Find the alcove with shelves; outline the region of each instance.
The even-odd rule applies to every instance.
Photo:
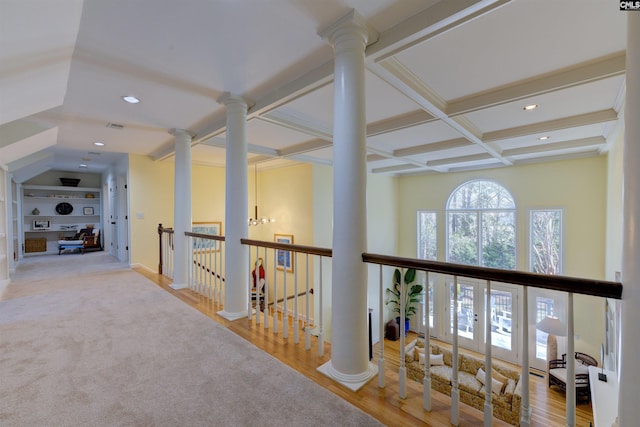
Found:
[[[23,255],[34,255],[58,253],[58,240],[72,236],[80,230],[89,226],[102,230],[101,205],[101,188],[87,187],[55,186],[38,185],[22,185],[22,228],[24,240]]]

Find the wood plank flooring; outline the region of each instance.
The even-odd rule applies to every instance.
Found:
[[[330,360],[330,344],[324,344],[324,356],[318,356],[317,339],[312,337],[311,350],[307,351],[304,347],[304,334],[300,332],[300,344],[294,344],[293,331],[289,330],[289,339],[282,338],[282,332],[275,335],[271,329],[265,329],[263,324],[256,325],[255,320],[242,319],[231,322],[216,314],[222,309],[221,305],[212,303],[208,300],[187,289],[176,291],[170,288],[171,280],[141,268],[135,270],[164,289],[258,347],[327,389],[368,413],[386,425],[393,426],[450,426],[450,397],[436,392],[432,393],[432,411],[428,413],[422,409],[422,384],[407,380],[407,397],[401,400],[398,393],[399,387],[397,369],[399,358],[399,341],[386,341],[385,346],[385,359],[387,368],[385,372],[386,388],[379,388],[377,377],[357,392],[353,392],[318,372],[317,367]],[[548,389],[546,379],[530,375],[530,387],[531,405],[533,409],[531,425],[538,427],[565,426],[565,395],[554,388]],[[483,424],[483,413],[466,405],[460,404],[460,426],[475,426]],[[577,404],[576,426],[589,426],[592,417],[591,404]],[[500,427],[509,425],[495,418],[494,426]],[[377,363],[375,354],[372,363]]]

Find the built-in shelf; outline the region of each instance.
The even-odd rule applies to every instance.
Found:
[[[33,185],[23,185],[21,201],[22,215],[20,219],[22,226],[22,236],[26,247],[27,240],[36,247],[45,249],[40,252],[25,252],[24,255],[39,255],[53,252],[61,235],[72,235],[90,223],[96,228],[102,228],[102,205],[100,188]],[[56,206],[62,203],[70,204],[73,208],[70,214],[62,215],[56,210]],[[40,222],[39,226],[49,227],[46,229],[33,229],[36,222]],[[42,239],[46,239],[46,245],[42,244]],[[84,212],[93,212],[85,216]],[[39,239],[39,244],[33,243]],[[37,216],[32,212],[38,212]]]

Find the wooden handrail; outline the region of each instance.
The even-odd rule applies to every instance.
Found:
[[[444,262],[423,260],[367,253],[363,253],[362,258],[364,262],[406,268],[413,268],[417,270],[433,272],[457,276],[493,281],[566,292],[617,299],[621,299],[622,293],[622,283],[564,276],[550,275],[526,272],[456,264]]]
[[[246,245],[290,251],[309,254],[313,255],[317,255],[327,257],[332,257],[332,250],[327,248],[322,248],[309,246],[290,244],[248,239],[241,239],[241,243]]]
[[[210,240],[225,241],[225,236],[213,235],[198,233],[196,233],[185,231],[184,235],[193,237],[206,239]]]

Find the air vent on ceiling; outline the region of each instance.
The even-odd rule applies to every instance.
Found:
[[[100,154],[102,153],[98,152],[89,151],[88,154],[91,155],[97,156],[102,155]]]
[[[120,130],[122,130],[125,126],[120,124],[114,123],[107,123],[106,127],[109,128]]]

